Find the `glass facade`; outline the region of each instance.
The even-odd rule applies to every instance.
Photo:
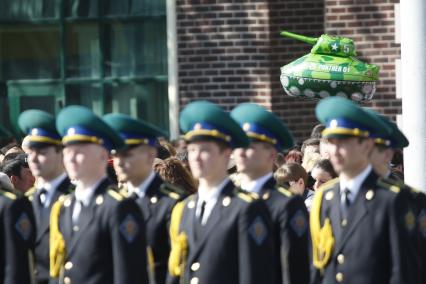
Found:
[[[0,103],[7,106],[0,116],[1,123],[12,126],[15,132],[18,114],[28,108],[39,108],[55,114],[65,105],[78,104],[92,108],[96,113],[120,112],[148,120],[164,129],[168,129],[167,58],[167,44],[165,0],[125,0],[121,1],[107,0],[4,0],[0,2]]]

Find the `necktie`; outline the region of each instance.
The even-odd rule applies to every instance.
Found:
[[[136,200],[140,197],[139,196],[136,192],[132,192],[129,197],[131,199]]]
[[[345,188],[342,192],[342,207],[341,205],[342,211],[342,217],[346,219],[347,219],[348,213],[349,208],[351,204],[350,195],[351,195],[351,191],[347,188]]]
[[[43,188],[39,190],[36,195],[36,201],[38,204],[38,212],[35,212],[36,221],[38,225],[42,224],[46,219],[49,220],[49,216],[48,212],[49,212],[45,206],[44,205],[46,201],[46,195],[47,191]]]
[[[46,193],[47,193],[46,189],[43,188],[39,190],[37,194],[37,201],[41,208],[43,208],[46,201]]]
[[[198,218],[201,225],[203,224],[203,219],[205,211],[206,201],[202,201],[201,205],[200,210],[199,218]]]
[[[80,226],[86,217],[85,215],[87,215],[87,208],[81,200],[76,200],[73,211],[74,210],[72,218],[73,220],[74,225]]]
[[[203,221],[205,210],[206,202],[204,201],[202,201],[200,208],[199,215],[197,216],[196,217],[194,221],[194,236],[196,241],[202,236],[203,232]]]

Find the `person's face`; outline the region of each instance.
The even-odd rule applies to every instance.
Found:
[[[15,189],[22,192],[26,192],[27,191],[34,185],[35,179],[31,172],[29,168],[27,167],[22,166],[20,172],[20,176],[13,176],[11,177],[11,181]]]
[[[75,180],[80,180],[90,178],[95,174],[98,174],[101,170],[105,171],[108,155],[106,150],[101,145],[86,143],[88,144],[79,144],[69,145],[65,147],[63,151],[64,159],[64,165],[70,179]]]
[[[305,190],[305,184],[302,178],[298,179],[300,180],[294,181],[290,181],[288,182],[289,186],[289,189],[292,193],[300,195],[304,195],[303,194]]]
[[[384,148],[374,147],[371,153],[370,160],[371,163],[373,167],[378,174],[382,175],[386,174],[389,170],[389,166],[393,156],[393,150],[389,148]]]
[[[371,153],[374,143],[372,139],[364,139],[360,141],[359,138],[353,137],[348,138],[344,138],[336,139],[337,138],[328,139],[328,144],[327,148],[330,155],[330,160],[336,172],[341,173],[350,173],[348,174],[356,173],[364,168],[369,162],[369,157]]]
[[[28,161],[29,167],[32,173],[36,177],[41,177],[47,180],[50,180],[55,178],[57,174],[63,166],[63,156],[61,151],[58,151],[56,147],[52,146],[48,146],[41,148],[27,148],[26,152],[28,156]]]
[[[319,148],[320,154],[322,159],[329,159],[330,157],[330,155],[328,151],[328,143],[326,139],[321,139],[320,143],[320,147]]]
[[[231,152],[229,148],[221,150],[217,143],[209,141],[197,141],[189,144],[187,149],[188,151],[188,160],[192,174],[193,174],[194,178],[199,179],[213,180],[219,177],[226,172],[227,167]]]
[[[326,171],[320,168],[316,167],[312,170],[311,175],[312,177],[315,181],[313,188],[315,190],[316,190],[323,184],[332,179],[332,176]]]
[[[260,173],[263,173],[268,170],[272,169],[273,164],[276,154],[276,150],[271,146],[265,144],[261,142],[251,142],[248,148],[239,148],[235,150],[233,154],[235,163],[237,168],[237,171],[243,173],[247,174],[249,176],[256,176]]]
[[[177,142],[176,148],[176,152],[182,152],[187,150],[187,144],[185,140],[183,139],[179,139]]]
[[[155,150],[153,147],[145,145],[141,145],[122,152],[117,153],[113,158],[114,162],[114,168],[116,172],[119,182],[124,182],[141,183],[149,175],[152,170],[152,166],[156,155]]]
[[[320,146],[318,145],[307,145],[304,150],[304,155],[310,153],[319,153],[320,151]]]

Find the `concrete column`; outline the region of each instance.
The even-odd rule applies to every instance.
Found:
[[[176,0],[166,0],[167,33],[168,62],[168,91],[169,113],[169,127],[170,139],[174,139],[178,137],[179,133],[179,124],[178,120],[179,114],[178,71],[177,52],[177,39],[176,16]]]
[[[402,82],[401,86],[402,98],[402,114],[403,130],[410,142],[409,147],[404,150],[404,160],[405,170],[404,174],[406,183],[419,189],[426,192],[426,0],[400,0],[400,11],[401,53],[401,62]]]

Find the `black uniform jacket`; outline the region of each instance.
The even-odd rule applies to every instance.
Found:
[[[398,187],[390,187],[382,183],[376,174],[372,171],[363,183],[355,199],[349,208],[347,220],[341,217],[341,202],[340,187],[338,179],[331,181],[322,188],[323,192],[321,207],[321,226],[326,218],[330,219],[335,242],[330,259],[323,272],[314,268],[311,282],[328,284],[333,283],[394,284],[413,283],[419,283],[419,263],[415,255],[415,244],[412,240],[415,233],[415,218],[409,201]]]
[[[169,227],[171,212],[176,203],[182,200],[185,196],[181,195],[181,192],[176,192],[157,175],[156,175],[148,187],[143,198],[134,199],[142,210],[145,223],[147,244],[153,252],[156,284],[164,284],[166,280],[168,260],[170,252]]]
[[[421,266],[420,273],[421,271],[421,283],[426,283],[426,197],[425,193],[424,193],[405,184],[403,180],[396,175],[392,173],[387,179],[384,179],[384,182],[397,187],[401,188],[401,191],[406,194],[411,201],[413,209],[415,213],[417,223],[416,229],[417,233],[414,241],[417,245],[416,250],[418,259],[419,259]]]
[[[35,236],[35,222],[30,202],[23,196],[18,196],[13,193],[7,192],[0,189],[0,279],[0,284],[26,284],[32,283],[33,273],[31,269],[33,265],[33,248]]]
[[[180,232],[184,232],[187,236],[189,249],[183,274],[183,283],[222,284],[242,284],[275,283],[274,246],[270,218],[264,203],[253,199],[229,181],[222,190],[205,224],[196,239],[195,232],[198,220],[195,214],[197,198],[197,194],[190,196],[184,201],[185,205],[180,225]]]
[[[134,200],[125,198],[110,187],[111,183],[108,179],[104,179],[96,189],[91,201],[83,216],[83,208],[78,219],[84,217],[79,226],[74,225],[71,217],[76,200],[74,194],[67,196],[61,209],[59,224],[60,230],[65,240],[67,253],[65,258],[64,283],[105,284],[120,284],[124,283],[129,284],[134,283],[143,284],[148,283],[145,230],[142,214]]]
[[[37,228],[35,243],[35,257],[36,267],[35,274],[38,283],[48,283],[49,279],[49,244],[50,212],[53,205],[58,199],[59,197],[70,193],[71,185],[69,178],[67,176],[55,189],[49,207],[41,208],[41,204],[37,201],[37,192],[36,188],[31,189],[25,194],[28,198],[31,201]]]
[[[426,197],[425,193],[410,188],[411,193],[413,198],[414,207],[416,211],[417,221],[417,241],[416,239],[418,256],[421,264],[421,270],[420,268],[421,273],[422,281],[421,283],[426,284]]]
[[[276,267],[276,275],[277,283],[294,284],[305,284],[309,283],[309,232],[308,213],[302,197],[298,195],[294,195],[284,188],[276,187],[275,180],[271,177],[261,188],[260,196],[265,202],[271,216],[273,227],[275,247],[276,247],[275,254],[277,266]]]

